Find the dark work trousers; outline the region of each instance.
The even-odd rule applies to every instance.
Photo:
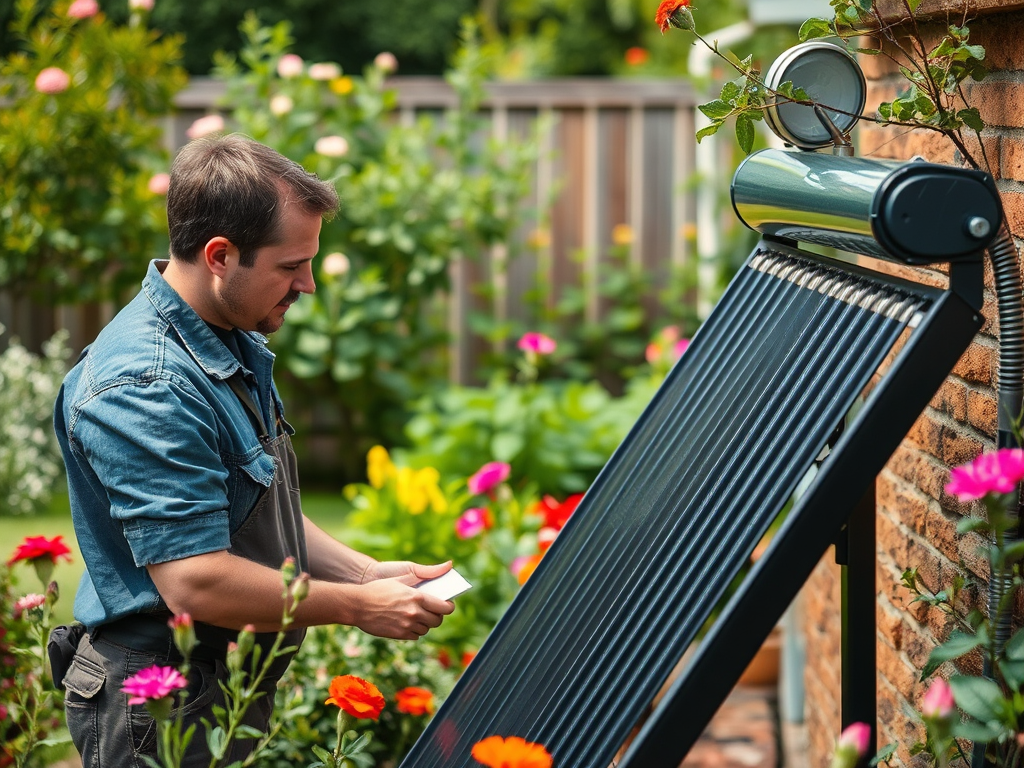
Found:
[[[154,664],[175,666],[181,661],[166,623],[170,612],[151,616],[128,617],[97,628],[82,638],[64,678],[67,725],[86,768],[146,768],[142,755],[157,756],[157,727],[144,705],[127,705],[129,696],[121,691],[125,679]],[[287,432],[271,438],[240,374],[228,382],[249,410],[265,451],[274,457],[277,465],[273,480],[241,527],[232,535],[230,553],[277,570],[290,555],[301,571],[309,571],[295,457]],[[213,707],[224,703],[218,680],[226,681],[225,654],[228,642],[235,639],[238,632],[196,623],[199,644],[192,660],[183,715],[185,724],[198,723],[183,766],[209,766],[210,758],[202,717],[214,725]],[[283,655],[274,662],[263,688],[265,694],[249,705],[245,723],[265,732],[272,712],[276,684],[291,658]],[[250,754],[254,741],[240,740],[233,745],[228,763]],[[305,632],[301,629],[288,632],[283,647],[300,645]],[[275,639],[273,632],[256,635],[256,641],[267,650]]]

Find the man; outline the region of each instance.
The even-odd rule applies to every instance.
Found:
[[[155,726],[143,705],[128,706],[122,681],[147,666],[179,662],[167,623],[172,614],[191,614],[199,636],[185,708],[186,723],[212,718],[228,643],[249,623],[266,646],[280,627],[283,606],[280,566],[289,555],[312,577],[308,596],[297,609],[296,625],[347,624],[379,636],[413,640],[439,624],[454,607],[411,586],[449,571],[450,564],[427,566],[404,562],[378,562],[335,541],[301,514],[291,434],[272,377],[272,358],[263,335],[279,329],[292,302],[315,289],[312,266],[323,218],[336,212],[338,199],[334,188],[269,148],[239,134],[195,140],[180,151],[171,169],[167,203],[171,259],[151,263],[139,295],[105,328],[65,380],[55,408],[55,427],[67,467],[73,520],[86,567],[75,601],[75,616],[86,628],[65,676],[67,723],[85,764],[97,768],[145,765],[142,755],[156,755]],[[284,659],[251,711],[250,724],[265,731],[271,713],[274,683],[288,662]],[[201,731],[192,741],[186,765],[207,765],[210,760]],[[237,744],[231,759],[244,758],[252,744]],[[289,640],[301,641],[302,628]]]

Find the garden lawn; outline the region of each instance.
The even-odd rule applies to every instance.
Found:
[[[55,608],[56,623],[66,623],[72,620],[72,611],[75,592],[84,567],[73,529],[67,494],[56,497],[47,511],[33,516],[0,517],[0,554],[5,562],[12,556],[16,547],[28,536],[45,536],[50,539],[60,534],[71,549],[72,562],[60,561],[54,571],[53,579],[57,581],[61,591],[61,597]],[[345,521],[349,506],[340,493],[304,492],[302,496],[303,512],[317,525],[331,535],[344,541],[346,537]],[[42,592],[44,588],[38,581],[33,569],[23,564],[14,567],[14,574],[21,592],[25,593]]]

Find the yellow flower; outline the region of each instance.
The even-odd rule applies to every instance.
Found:
[[[633,241],[633,230],[631,226],[625,223],[621,223],[614,226],[611,235],[613,243],[618,246],[630,245]]]
[[[396,470],[385,447],[378,445],[371,448],[367,456],[367,472],[370,485],[378,490],[384,487],[388,480],[396,475]]]
[[[346,95],[352,92],[354,84],[351,78],[346,76],[342,76],[332,79],[329,83],[330,90],[339,95]]]
[[[438,485],[440,478],[438,471],[430,466],[419,470],[403,467],[397,470],[396,495],[400,504],[404,506],[412,514],[421,514],[429,508],[436,512],[444,512],[447,508],[447,502]]]

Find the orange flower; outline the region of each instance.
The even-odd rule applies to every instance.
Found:
[[[473,759],[490,768],[552,768],[553,758],[542,745],[525,741],[521,737],[512,736],[505,739],[499,736],[491,736],[476,743],[472,749]]]
[[[434,710],[434,698],[432,692],[423,688],[411,686],[396,692],[397,709],[401,712],[412,715],[418,715],[431,714]]]
[[[353,675],[335,676],[331,682],[329,691],[330,695],[324,704],[334,704],[353,717],[360,719],[368,719],[377,720],[385,704],[384,697],[373,684]]]
[[[691,30],[693,29],[693,19],[689,8],[691,0],[663,0],[657,10],[655,20],[663,34],[671,26]]]
[[[536,569],[540,562],[543,554],[537,554],[528,557],[522,558],[521,562],[515,563],[514,572],[519,584],[523,586]]]
[[[641,47],[630,47],[625,51],[624,58],[627,65],[632,66],[640,66],[647,62],[649,58],[649,52],[645,49]]]

